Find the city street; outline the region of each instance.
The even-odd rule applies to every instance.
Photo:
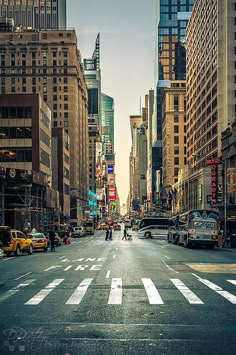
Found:
[[[6,257],[0,259],[1,278],[0,309],[1,324],[0,347],[0,354],[77,354],[82,355],[151,354],[160,355],[187,354],[191,355],[198,354],[235,354],[236,342],[236,249],[228,250],[187,249],[176,245],[168,244],[166,240],[148,239],[137,239],[137,232],[132,232],[134,240],[122,240],[123,231],[114,231],[112,241],[105,241],[105,231],[96,231],[94,236],[88,236],[78,239],[72,239],[72,243],[56,248],[56,252],[34,252],[32,256]]]

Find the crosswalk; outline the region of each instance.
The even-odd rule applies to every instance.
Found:
[[[236,287],[234,291],[234,286],[236,286],[236,280],[223,280],[230,288],[231,293],[218,285],[206,279],[204,279],[193,274],[196,278],[197,284],[194,288],[198,291],[193,292],[183,281],[177,278],[173,279],[171,278],[167,280],[170,282],[171,290],[175,290],[179,293],[180,297],[183,296],[183,301],[188,303],[191,305],[203,305],[207,303],[207,300],[201,299],[197,293],[203,289],[215,293],[216,298],[220,296],[226,300],[230,304],[236,305]],[[151,305],[163,305],[168,302],[165,300],[166,294],[163,289],[153,282],[151,278],[142,278],[140,282],[142,287],[136,287],[137,291],[142,293],[140,297],[145,297],[145,292],[147,302]],[[124,295],[130,291],[123,287],[123,282],[122,278],[111,278],[110,283],[110,290],[106,287],[104,290],[107,294],[105,298],[108,305],[121,305],[124,300]],[[56,293],[60,285],[64,286],[66,279],[60,278],[51,281],[24,303],[22,302],[25,306],[36,306],[40,304],[51,294]],[[93,278],[85,278],[73,291],[65,303],[65,305],[79,305],[84,299],[90,288],[98,287]],[[34,285],[34,288],[37,287],[37,279],[29,279],[4,292],[0,296],[0,304],[9,298],[15,296],[20,293],[22,294],[27,287]],[[198,287],[200,284],[205,286]]]

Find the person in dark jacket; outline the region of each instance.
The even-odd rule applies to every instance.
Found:
[[[108,240],[109,238],[109,230],[107,228],[106,232],[106,236],[105,240]]]
[[[109,228],[109,240],[112,240],[112,229],[110,225]]]
[[[52,229],[49,233],[49,237],[51,249],[51,253],[53,250],[55,253],[55,231],[53,230]]]

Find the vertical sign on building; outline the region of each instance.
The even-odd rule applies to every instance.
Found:
[[[218,164],[222,163],[220,162],[222,161],[218,158],[213,158],[211,159],[207,159],[207,165],[210,165],[211,167],[211,203],[213,204],[218,202]]]

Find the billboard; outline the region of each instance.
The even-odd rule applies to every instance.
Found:
[[[113,165],[110,164],[108,165],[107,166],[107,173],[110,174],[114,174],[114,165],[112,164]]]
[[[112,144],[110,143],[106,143],[106,156],[108,154],[112,154],[113,150]]]
[[[110,186],[114,185],[115,183],[115,175],[113,174],[108,174],[107,177],[107,185]]]
[[[116,187],[114,186],[109,186],[109,191],[108,189],[109,193],[109,197],[108,195],[109,198],[109,201],[115,201],[116,199]]]

